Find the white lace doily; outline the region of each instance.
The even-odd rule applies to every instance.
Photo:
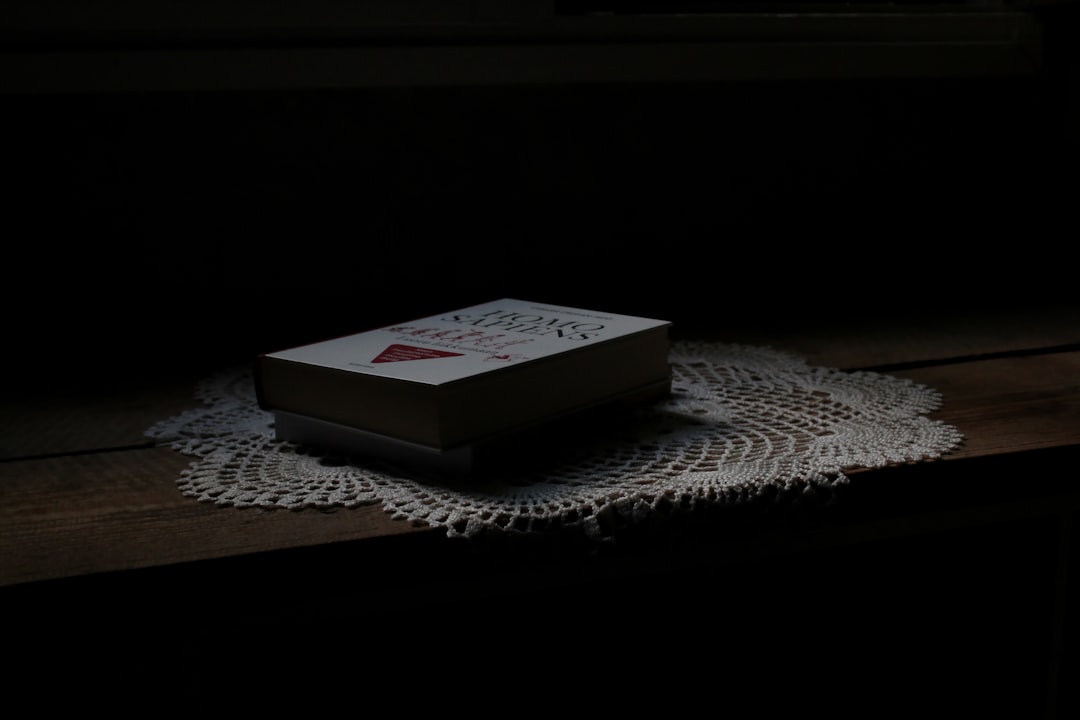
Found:
[[[390,467],[335,456],[274,439],[273,416],[257,406],[249,367],[222,372],[201,382],[196,393],[206,406],[160,422],[146,431],[147,436],[195,458],[177,481],[182,494],[200,501],[239,507],[328,510],[377,503],[395,517],[444,529],[449,536],[469,537],[485,532],[530,533],[558,528],[579,528],[592,538],[605,536],[605,518],[641,519],[663,508],[743,502],[768,490],[803,491],[847,483],[846,470],[934,459],[957,447],[964,438],[954,427],[924,416],[941,405],[939,392],[913,382],[876,373],[811,367],[798,357],[768,348],[714,343],[673,342],[670,353],[673,375],[672,396],[589,446],[575,449],[539,469],[506,475],[471,487],[454,486]]]

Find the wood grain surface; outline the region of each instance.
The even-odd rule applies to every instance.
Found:
[[[150,442],[143,433],[150,424],[194,406],[194,379],[112,391],[106,388],[76,396],[32,397],[3,408],[2,461],[0,465],[0,586],[134,569],[430,531],[392,518],[378,506],[330,512],[239,509],[200,503],[181,495],[175,484],[191,459]],[[1067,348],[1079,339],[1072,316],[1000,318],[935,327],[851,328],[774,338],[773,346],[804,354],[813,363],[844,368],[892,367],[891,373],[941,391],[944,404],[931,416],[956,426],[964,434],[964,444],[943,460],[948,464],[1057,448],[1076,448],[1080,435],[1080,351]],[[870,483],[879,471],[855,470],[860,482]]]

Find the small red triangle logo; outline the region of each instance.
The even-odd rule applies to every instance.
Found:
[[[460,356],[464,354],[427,348],[410,346],[398,344],[392,344],[382,351],[372,362],[377,363],[393,362],[439,358]]]

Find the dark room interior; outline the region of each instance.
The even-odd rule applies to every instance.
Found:
[[[853,0],[846,2],[543,0],[399,0],[220,2],[17,0],[0,8],[0,116],[4,125],[7,351],[4,391],[11,408],[51,407],[58,397],[127,392],[244,363],[263,353],[505,296],[673,320],[672,338],[765,338],[780,343],[846,332],[863,339],[891,328],[936,328],[943,317],[1066,317],[1066,324],[1030,354],[1075,354],[1080,345],[1075,253],[1080,191],[1080,63],[1076,3],[1069,0]],[[633,529],[614,553],[558,543],[467,550],[426,532],[213,554],[190,561],[2,583],[0,605],[48,630],[48,651],[30,631],[17,647],[39,659],[65,654],[64,673],[100,691],[116,677],[92,667],[103,644],[153,661],[123,671],[162,697],[200,701],[221,689],[282,673],[310,689],[312,667],[292,661],[343,652],[379,660],[319,678],[363,683],[373,703],[392,668],[423,663],[440,700],[470,682],[446,668],[456,653],[507,687],[509,671],[491,658],[517,661],[518,682],[568,683],[606,690],[603,667],[624,680],[599,706],[634,710],[625,685],[644,680],[655,711],[729,710],[725,697],[763,718],[813,710],[841,716],[1067,718],[1077,709],[1076,439],[1055,448],[872,471],[883,487],[956,483],[949,510],[959,518],[976,496],[1029,473],[1052,477],[1023,498],[1058,504],[1050,515],[1016,513],[1013,523],[947,523],[940,531],[857,541],[817,554],[738,555],[747,525],[800,545],[800,519],[737,515],[723,538],[649,528]],[[231,594],[243,608],[231,633],[206,630],[192,606]],[[46,456],[80,454],[13,446],[2,461],[13,474]],[[921,357],[854,360],[850,369],[919,370]],[[1075,381],[1060,399],[1062,434],[1079,427]],[[1003,324],[1002,357],[1021,354]],[[24,427],[19,414],[5,413],[5,435]],[[979,353],[959,350],[939,364],[961,364]],[[83,610],[58,623],[54,614],[73,601]],[[9,522],[42,511],[29,505],[10,510]],[[386,588],[373,593],[357,568]],[[507,696],[487,687],[472,700]],[[531,638],[496,636],[498,625]],[[425,584],[403,566],[431,573]]]
[[[444,3],[269,3],[205,3],[183,8],[154,3],[18,3],[6,9],[4,95],[10,236],[18,262],[14,305],[34,304],[27,331],[64,322],[119,361],[146,346],[156,359],[210,346],[243,354],[499,296],[518,295],[673,317],[681,328],[704,323],[799,323],[836,314],[892,315],[959,305],[1002,306],[1071,300],[1072,270],[1064,259],[1075,222],[1077,95],[1072,3],[983,2],[810,4],[801,15],[778,3],[691,2],[686,9],[648,3]],[[383,55],[339,58],[349,47]],[[433,46],[442,51],[438,63],[424,65]]]

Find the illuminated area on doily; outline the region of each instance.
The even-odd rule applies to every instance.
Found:
[[[605,533],[601,518],[615,513],[630,520],[647,516],[662,507],[738,503],[769,491],[834,486],[848,481],[843,471],[935,459],[957,447],[964,439],[954,427],[925,417],[942,404],[940,394],[931,388],[883,374],[811,367],[798,357],[768,348],[716,343],[675,342],[670,351],[673,379],[671,396],[628,422],[619,422],[587,445],[574,446],[545,463],[468,486],[453,486],[387,466],[331,455],[275,439],[272,414],[258,407],[249,368],[226,371],[204,380],[196,390],[204,406],[161,422],[147,430],[147,435],[195,459],[177,481],[182,494],[200,501],[239,507],[328,510],[378,503],[394,517],[442,528],[451,536],[469,537],[488,531],[527,533],[554,527],[577,528],[596,538]]]

